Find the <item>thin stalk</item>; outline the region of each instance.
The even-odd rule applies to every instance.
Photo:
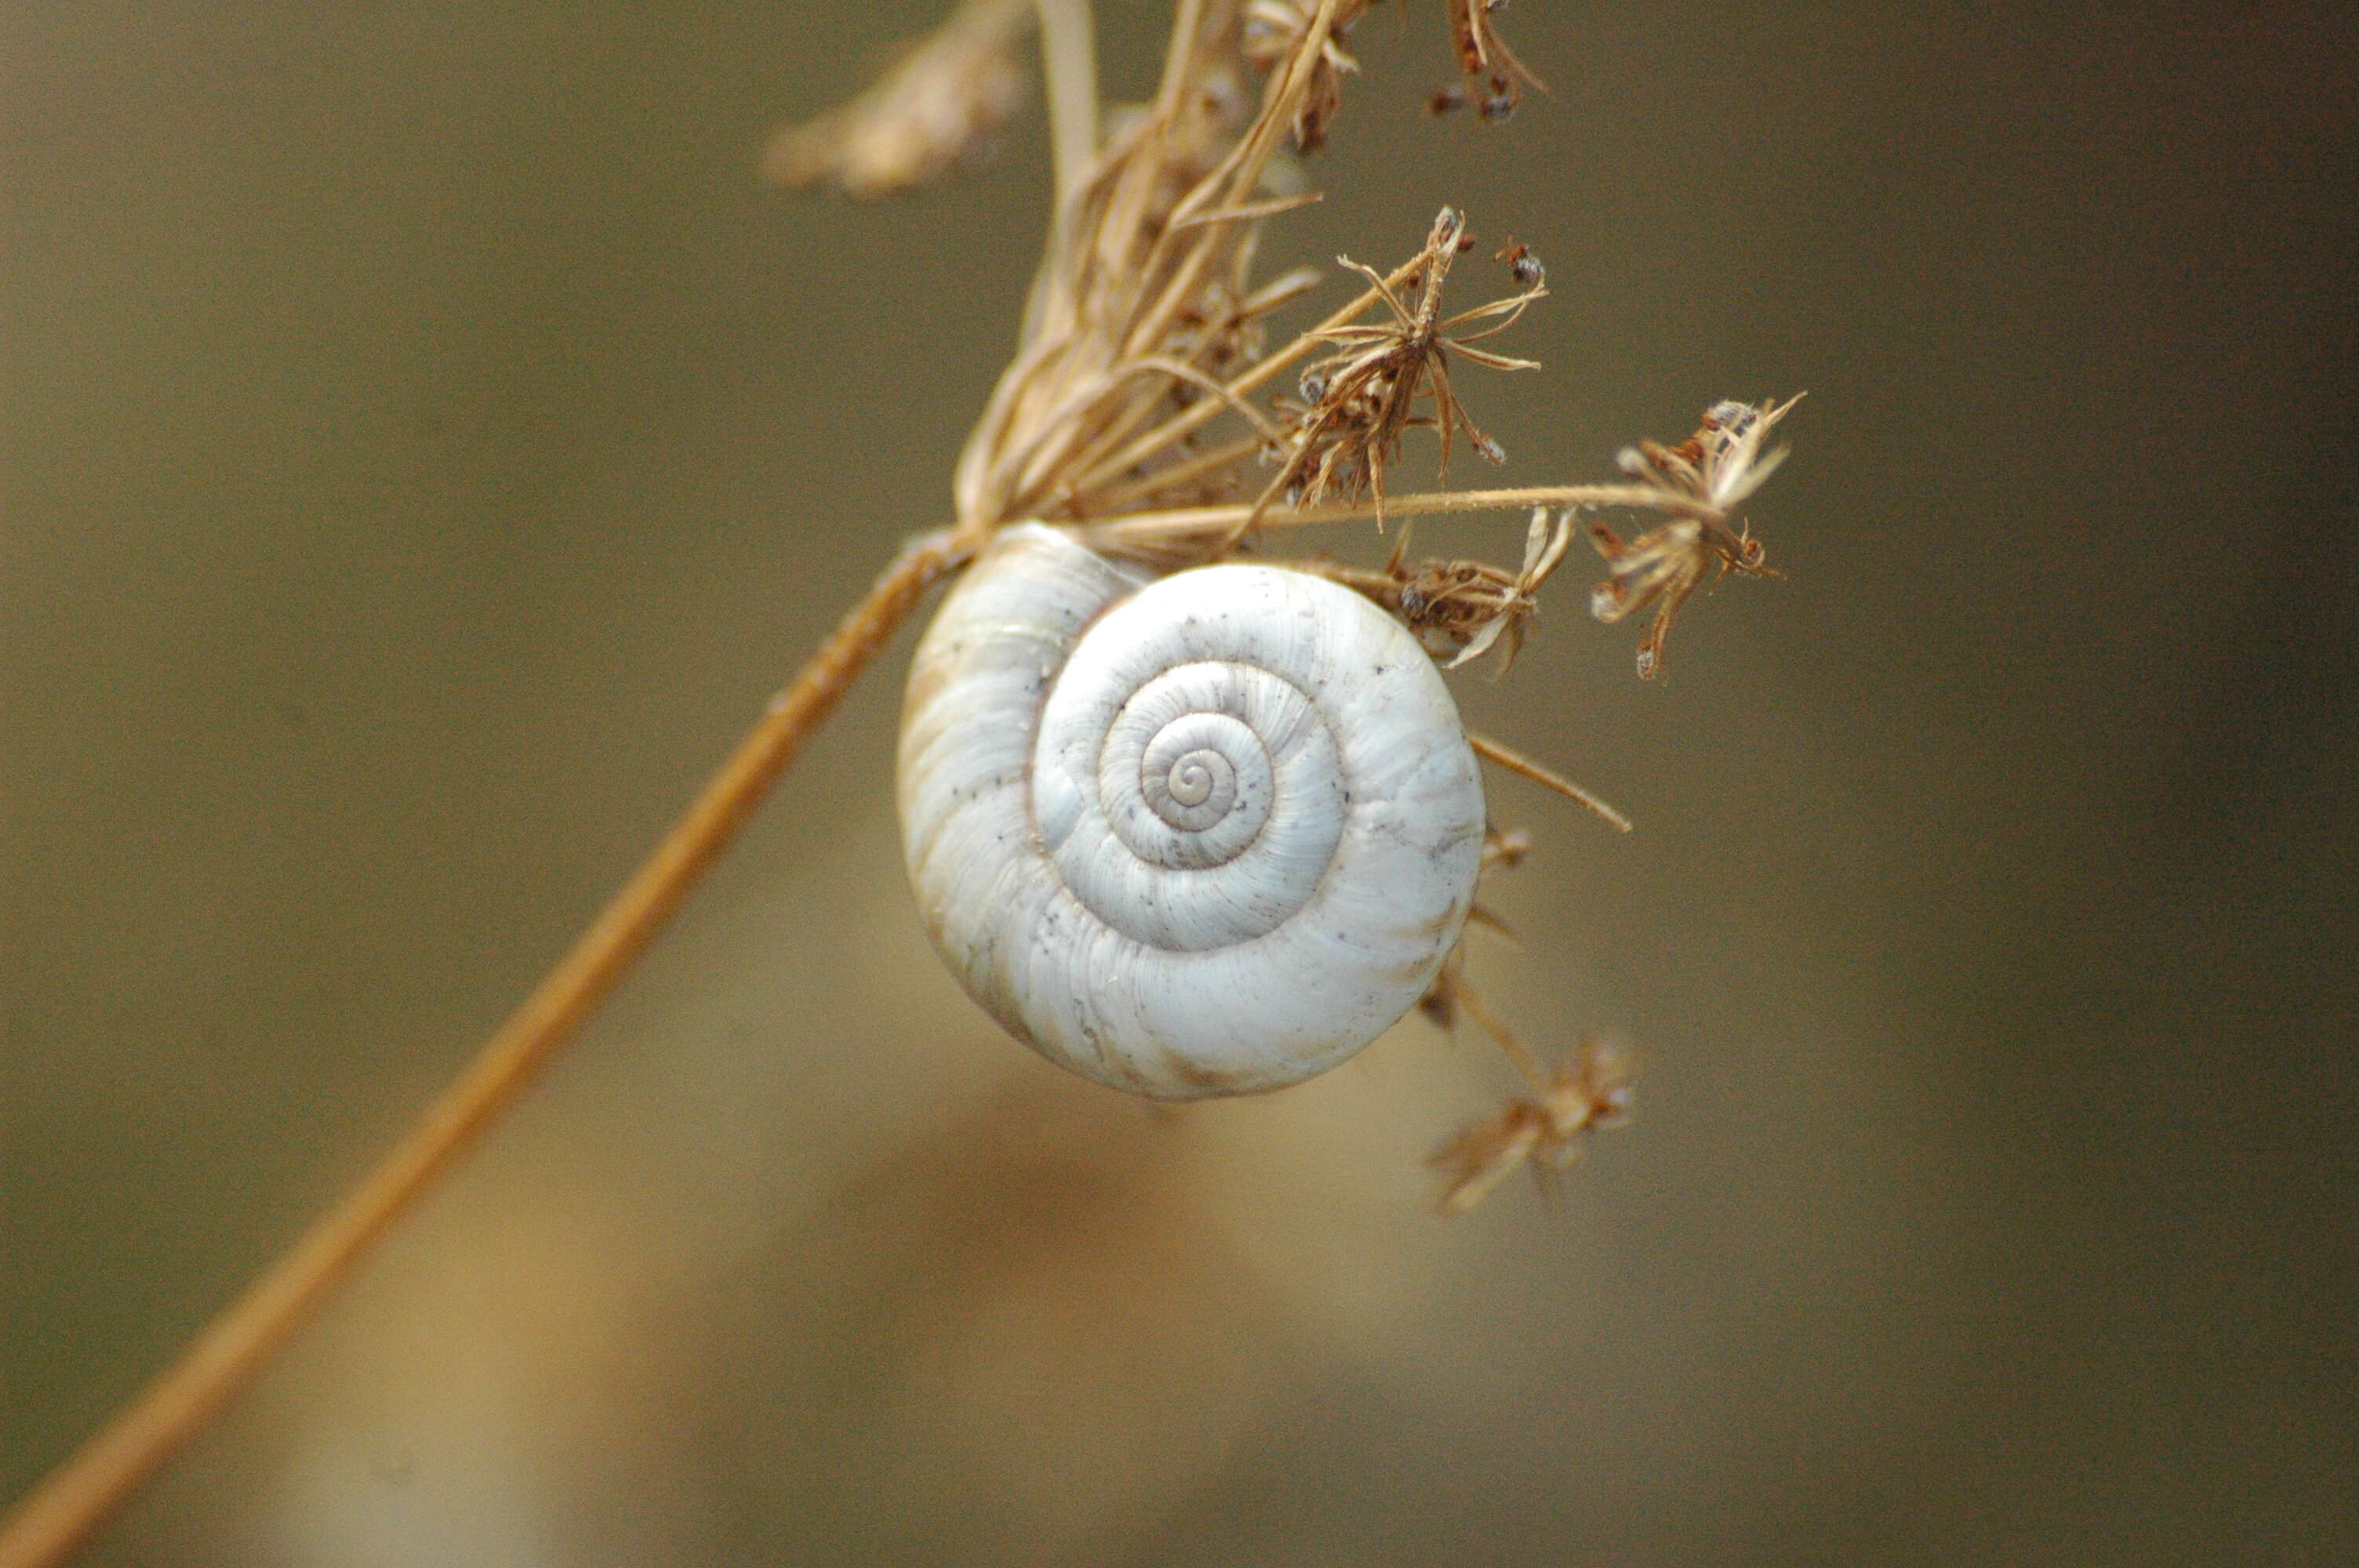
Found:
[[[1319,338],[1319,334],[1350,324],[1380,300],[1380,291],[1371,287],[1280,350],[1266,357],[1226,385],[1232,398],[1242,398],[1259,389],[1292,364],[1319,349],[1332,347]],[[1225,406],[1198,404],[1144,434],[1119,451],[1095,464],[1076,483],[1080,492],[1121,475],[1130,468],[1209,422]],[[1387,286],[1398,287],[1423,264],[1420,256],[1402,265],[1386,278]]]
[[[1259,436],[1251,436],[1209,449],[1197,456],[1147,474],[1130,483],[1074,498],[1077,504],[1084,500],[1092,509],[1114,509],[1227,469],[1231,464],[1254,455],[1265,443]]]
[[[1070,449],[1070,463],[1073,472],[1112,479],[1103,472],[1109,453],[1127,443],[1139,427],[1162,411],[1162,398],[1135,396],[1127,408],[1106,423],[1105,427]],[[1280,308],[1315,288],[1321,279],[1314,269],[1298,266],[1265,284],[1235,306],[1222,330],[1235,328]],[[1157,437],[1158,447],[1172,444],[1187,432]],[[1243,396],[1237,382],[1223,386],[1224,396]],[[1060,485],[1060,492],[1069,498],[1082,493],[1076,484]],[[1245,384],[1244,392],[1250,392],[1259,382]],[[1190,428],[1201,427],[1206,419],[1200,417]]]
[[[1723,515],[1706,503],[1649,486],[1601,484],[1419,493],[1387,496],[1381,505],[1384,518],[1408,517],[1549,507],[1634,507],[1718,522]],[[1250,522],[1262,528],[1372,521],[1379,517],[1378,504],[1373,499],[1288,510],[1265,510],[1256,520],[1253,503],[1238,503],[1143,513],[1073,525],[1088,541],[1117,549],[1129,543],[1167,543],[1184,536],[1231,534]]]
[[[1576,802],[1622,834],[1634,830],[1630,819],[1600,797],[1532,759],[1486,737],[1467,730],[1466,736],[1470,748],[1482,758]]]
[[[1167,120],[1177,112],[1191,75],[1191,64],[1201,19],[1201,0],[1179,0],[1167,49],[1166,59],[1154,105],[1154,114]]]
[[[1185,227],[1190,217],[1213,204],[1225,187],[1230,206],[1249,199],[1309,83],[1321,50],[1330,38],[1340,0],[1321,0],[1280,79],[1275,77],[1266,91],[1263,111],[1246,135],[1174,210],[1164,241],[1207,236],[1183,256],[1153,305],[1132,324],[1121,345],[1125,352],[1139,353],[1167,337],[1177,317],[1202,283],[1203,270],[1219,252],[1230,222],[1219,220],[1200,228]]]
[[[97,1530],[139,1487],[231,1403],[397,1219],[442,1175],[559,1053],[646,949],[860,674],[919,603],[928,587],[962,561],[963,547],[940,532],[914,540],[823,643],[603,913],[393,1151],[212,1320],[175,1363],[29,1493],[0,1524],[0,1568],[52,1568]]]
[[[1473,989],[1466,983],[1462,973],[1456,979],[1454,985],[1456,999],[1464,1005],[1509,1057],[1520,1074],[1536,1091],[1545,1094],[1549,1087],[1547,1076],[1538,1062],[1502,1020],[1486,1007]]]
[[[1160,375],[1187,384],[1222,403],[1255,427],[1263,441],[1282,442],[1284,435],[1266,416],[1203,370],[1169,356],[1147,355],[1128,362],[1116,371],[1093,379],[1070,396],[1065,406],[1051,413],[1027,449],[1019,449],[1008,464],[1018,473],[1013,488],[1016,497],[1029,496],[1066,459],[1077,420],[1112,388],[1143,374]]]
[[[1057,225],[1061,243],[1071,222],[1071,211],[1096,157],[1099,127],[1092,0],[1037,0],[1050,129]]]

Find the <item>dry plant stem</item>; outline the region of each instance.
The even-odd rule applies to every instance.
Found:
[[[1506,1023],[1487,1008],[1461,976],[1455,985],[1455,995],[1507,1055],[1521,1076],[1537,1089],[1544,1091],[1549,1082],[1538,1064]]]
[[[1093,466],[1074,483],[1080,494],[1120,477],[1133,466],[1204,426],[1224,410],[1223,406],[1199,402]],[[1292,364],[1326,346],[1316,335],[1350,324],[1379,302],[1382,294],[1372,287],[1283,348],[1270,354],[1226,385],[1231,399],[1243,399],[1269,382]],[[1388,287],[1398,287],[1423,265],[1421,256],[1401,265],[1385,278]]]
[[[63,1560],[241,1391],[385,1233],[551,1061],[647,946],[867,665],[917,606],[928,587],[962,561],[965,547],[944,532],[915,539],[797,675],[625,886],[394,1151],[213,1320],[175,1364],[34,1489],[0,1525],[0,1568],[47,1568]]]
[[[1101,473],[1110,453],[1125,449],[1139,427],[1157,417],[1160,410],[1154,400],[1138,400],[1100,432],[1070,453],[1069,469],[1074,476]],[[1297,267],[1262,286],[1233,308],[1238,320],[1266,315],[1316,289],[1321,277],[1313,268]],[[1067,478],[1048,499],[1056,503],[1049,509],[1093,514],[1108,509],[1096,496],[1082,497],[1080,478]],[[1234,382],[1223,385],[1223,399],[1239,399],[1259,381],[1244,384]],[[1179,431],[1174,436],[1156,438],[1158,447],[1184,438],[1190,431]],[[1200,417],[1190,430],[1207,421]]]
[[[1579,485],[1459,492],[1439,492],[1386,497],[1381,509],[1385,519],[1549,507],[1632,507],[1716,521],[1722,514],[1707,504],[1645,485]],[[1228,536],[1249,522],[1258,528],[1373,521],[1379,515],[1373,500],[1296,509],[1266,508],[1256,519],[1253,504],[1227,504],[1137,514],[1072,524],[1093,542],[1119,550],[1125,543],[1168,542],[1190,536]]]
[[[1295,103],[1299,103],[1331,32],[1341,0],[1322,0],[1304,31],[1304,40],[1265,90],[1265,104],[1279,111],[1262,114],[1212,174],[1208,175],[1172,213],[1167,242],[1180,234],[1191,215],[1215,206],[1239,206],[1249,200],[1271,157],[1276,153]],[[1160,298],[1134,326],[1123,347],[1128,353],[1142,353],[1164,340],[1221,248],[1217,238],[1192,250],[1166,285]],[[1215,220],[1203,230],[1219,236],[1234,220]]]
[[[1074,200],[1087,178],[1097,151],[1098,116],[1092,0],[1037,0],[1052,145],[1052,163],[1057,208],[1055,221],[1060,249],[1065,244]]]
[[[1093,509],[1114,510],[1169,490],[1223,472],[1233,464],[1252,457],[1266,446],[1264,438],[1256,435],[1208,449],[1197,456],[1171,465],[1126,484],[1101,490],[1082,497]]]
[[[1608,803],[1540,763],[1496,741],[1471,731],[1465,732],[1470,748],[1480,757],[1563,795],[1590,811],[1616,830],[1625,834],[1633,830],[1633,822]]]

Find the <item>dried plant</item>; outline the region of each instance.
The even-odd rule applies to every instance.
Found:
[[[1353,587],[1392,611],[1437,655],[1449,654],[1445,667],[1455,668],[1473,662],[1497,646],[1503,655],[1495,673],[1503,676],[1522,645],[1528,620],[1538,611],[1538,592],[1563,559],[1574,532],[1570,518],[1559,514],[1552,525],[1549,508],[1533,508],[1522,565],[1516,571],[1473,560],[1429,558],[1411,566],[1403,561],[1409,535],[1404,527],[1390,560],[1380,572],[1321,561],[1289,563]]]
[[[1429,1162],[1445,1174],[1438,1206],[1444,1214],[1469,1211],[1518,1167],[1529,1169],[1544,1191],[1584,1150],[1587,1133],[1625,1119],[1631,1108],[1631,1065],[1625,1054],[1594,1035],[1585,1038],[1545,1076],[1520,1053],[1533,1089],[1532,1098],[1511,1099],[1498,1115],[1463,1130],[1430,1156]]]
[[[1643,678],[1659,673],[1662,645],[1678,608],[1699,585],[1730,572],[1754,576],[1777,576],[1764,564],[1764,549],[1740,521],[1732,528],[1730,520],[1785,459],[1786,449],[1762,451],[1763,439],[1799,399],[1756,406],[1726,400],[1706,411],[1699,432],[1674,449],[1646,441],[1618,455],[1621,471],[1675,498],[1701,503],[1702,511],[1668,522],[1626,543],[1601,524],[1593,525],[1592,535],[1612,575],[1592,593],[1592,611],[1601,621],[1614,622],[1652,604],[1658,611],[1638,652],[1638,672]]]
[[[1314,152],[1323,146],[1341,106],[1343,78],[1358,73],[1358,62],[1342,49],[1341,42],[1366,4],[1363,1],[1337,8],[1327,25],[1327,36],[1319,48],[1309,81],[1288,126],[1292,147],[1299,153]],[[1319,12],[1315,0],[1249,0],[1244,10],[1242,43],[1246,60],[1257,69],[1267,71],[1286,63],[1308,35]]]
[[[1289,413],[1290,430],[1275,453],[1284,463],[1256,503],[1265,508],[1281,493],[1292,505],[1315,504],[1335,494],[1349,502],[1373,492],[1381,523],[1386,467],[1397,460],[1404,433],[1411,427],[1431,427],[1439,437],[1441,468],[1446,472],[1454,431],[1462,429],[1476,451],[1495,465],[1506,461],[1504,449],[1478,428],[1455,395],[1450,373],[1451,355],[1501,371],[1538,369],[1538,362],[1500,355],[1470,346],[1510,326],[1546,289],[1537,282],[1521,293],[1444,319],[1440,312],[1447,276],[1456,256],[1471,244],[1462,215],[1447,206],[1440,211],[1422,248],[1408,265],[1398,290],[1371,268],[1344,257],[1338,262],[1365,277],[1392,317],[1386,326],[1351,324],[1316,330],[1309,336],[1340,350],[1311,363],[1300,379],[1304,406]],[[1430,405],[1430,413],[1418,412],[1421,395]],[[1480,332],[1463,330],[1488,321]]]
[[[918,45],[857,99],[814,121],[785,129],[774,137],[764,156],[763,174],[773,182],[798,189],[831,183],[853,199],[872,199],[918,188],[982,157],[1020,105],[1028,83],[1021,47],[1035,20],[1032,0],[964,0],[951,18]]]
[[[1430,104],[1435,114],[1451,113],[1473,102],[1485,121],[1504,120],[1514,111],[1527,84],[1545,92],[1544,84],[1511,52],[1497,32],[1493,15],[1506,7],[1506,0],[1447,0],[1451,36],[1462,81],[1435,92]]]
[[[1762,442],[1792,405],[1716,405],[1690,441],[1624,453],[1622,483],[1390,494],[1386,479],[1408,431],[1431,429],[1445,459],[1460,433],[1493,462],[1505,458],[1457,400],[1454,361],[1506,371],[1534,366],[1472,345],[1506,328],[1546,296],[1544,272],[1525,246],[1501,248],[1517,293],[1445,316],[1443,284],[1471,238],[1462,213],[1445,207],[1414,255],[1386,274],[1344,261],[1366,286],[1304,330],[1272,334],[1270,318],[1317,287],[1305,270],[1256,281],[1264,225],[1312,200],[1295,164],[1331,135],[1357,66],[1340,41],[1368,0],[1180,0],[1156,94],[1144,106],[1106,110],[1097,100],[1088,0],[965,0],[950,19],[853,103],[778,137],[765,164],[772,178],[870,197],[909,189],[973,158],[1015,110],[1023,80],[1014,48],[1038,16],[1056,170],[1056,208],[1016,347],[955,465],[952,526],[912,541],[776,700],[643,867],[402,1144],[217,1318],[189,1353],[30,1496],[0,1529],[0,1568],[45,1568],[62,1558],[248,1381],[371,1246],[534,1078],[630,967],[929,586],[962,568],[1002,524],[1030,518],[1065,525],[1093,548],[1171,568],[1260,549],[1272,528],[1506,510],[1534,512],[1518,568],[1464,560],[1391,561],[1350,579],[1460,664],[1496,646],[1511,659],[1565,550],[1571,514],[1608,506],[1655,512],[1666,520],[1631,541],[1592,528],[1611,572],[1591,606],[1605,621],[1653,607],[1639,668],[1653,674],[1672,613],[1709,578],[1767,571],[1742,508],[1783,456]],[[1465,985],[1462,948],[1427,1002],[1438,1021],[1474,1014],[1514,1060],[1531,1091],[1444,1150],[1447,1209],[1468,1207],[1519,1163],[1551,1172],[1626,1107],[1626,1069],[1593,1040],[1547,1074]],[[1477,100],[1485,118],[1503,116],[1536,78],[1506,47],[1483,0],[1449,0],[1448,25],[1463,85],[1438,102]],[[1476,736],[1477,753],[1625,821],[1538,763]],[[1520,836],[1495,834],[1484,858],[1497,868],[1523,858]],[[1300,400],[1257,397],[1299,364]]]
[[[1505,372],[1539,368],[1481,346],[1547,297],[1545,270],[1529,246],[1509,238],[1498,250],[1515,291],[1453,315],[1443,305],[1452,266],[1474,243],[1462,212],[1444,205],[1416,252],[1388,273],[1338,257],[1366,287],[1332,314],[1273,344],[1267,319],[1317,286],[1301,268],[1256,281],[1263,226],[1312,200],[1292,161],[1324,143],[1358,66],[1340,42],[1366,0],[1188,0],[1180,6],[1158,90],[1150,104],[1113,115],[1086,166],[1060,169],[1059,210],[1015,355],[961,455],[953,488],[961,559],[1001,524],[1031,517],[1071,524],[1094,547],[1169,568],[1258,550],[1270,527],[1521,506],[1532,509],[1523,559],[1514,569],[1467,557],[1408,561],[1406,527],[1381,569],[1324,560],[1289,563],[1348,583],[1392,612],[1454,666],[1499,650],[1503,672],[1524,643],[1544,585],[1567,555],[1576,512],[1608,505],[1657,511],[1667,520],[1626,545],[1601,524],[1591,528],[1611,574],[1590,600],[1600,620],[1657,609],[1638,657],[1641,675],[1657,673],[1671,614],[1715,572],[1767,573],[1741,509],[1783,457],[1762,441],[1792,405],[1715,404],[1697,436],[1673,449],[1647,442],[1621,455],[1626,484],[1394,496],[1386,483],[1410,430],[1432,431],[1443,473],[1459,436],[1493,463],[1506,459],[1458,397],[1456,362]],[[1465,988],[1462,946],[1427,1007],[1437,1018],[1465,1002],[1516,1061],[1535,1093],[1452,1146],[1464,1160],[1450,1207],[1468,1206],[1516,1162],[1562,1162],[1575,1132],[1613,1119],[1603,1108],[1576,1117],[1572,1085],[1595,1087],[1597,1068],[1547,1076]],[[1480,0],[1452,0],[1449,25],[1461,72],[1487,90],[1486,113],[1503,114],[1533,77],[1503,42]],[[1481,756],[1573,797],[1625,830],[1627,819],[1550,770],[1487,738],[1472,737]],[[1265,390],[1298,365],[1297,397]],[[1248,489],[1254,464],[1275,470]]]

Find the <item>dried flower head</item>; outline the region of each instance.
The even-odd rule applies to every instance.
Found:
[[[1560,515],[1551,528],[1546,507],[1536,507],[1530,520],[1521,568],[1510,579],[1490,566],[1449,574],[1437,587],[1413,582],[1404,591],[1404,611],[1414,626],[1421,617],[1436,622],[1445,637],[1462,645],[1446,667],[1466,665],[1499,644],[1504,654],[1496,674],[1504,676],[1521,648],[1528,618],[1538,612],[1538,592],[1563,557],[1572,537],[1570,520]]]
[[[1509,50],[1492,20],[1494,14],[1506,8],[1506,0],[1448,0],[1449,21],[1459,67],[1465,80],[1451,107],[1473,100],[1482,118],[1494,123],[1512,114],[1526,84],[1546,92],[1545,85]]]
[[[1359,64],[1340,44],[1370,0],[1353,0],[1335,8],[1327,36],[1318,48],[1309,81],[1289,126],[1290,144],[1298,153],[1310,154],[1322,147],[1342,103],[1343,78],[1358,73]],[[1320,9],[1317,0],[1250,0],[1244,11],[1241,43],[1245,59],[1258,69],[1267,71],[1286,60],[1301,44],[1310,30]]]
[[[1765,550],[1735,513],[1783,461],[1787,449],[1762,451],[1767,435],[1799,398],[1758,406],[1725,400],[1707,409],[1697,434],[1672,449],[1647,440],[1618,454],[1617,466],[1625,475],[1691,507],[1688,512],[1626,542],[1603,524],[1592,525],[1593,539],[1609,567],[1610,577],[1592,592],[1591,608],[1596,618],[1612,623],[1652,605],[1657,611],[1636,655],[1639,676],[1649,678],[1661,671],[1663,643],[1679,607],[1695,589],[1729,572],[1757,576],[1777,575],[1765,565]]]
[[[1282,494],[1298,504],[1315,504],[1333,493],[1350,501],[1372,491],[1381,510],[1386,467],[1397,460],[1402,436],[1411,427],[1431,427],[1439,437],[1444,471],[1458,431],[1490,462],[1505,462],[1505,451],[1477,427],[1455,395],[1450,371],[1451,355],[1499,371],[1538,369],[1538,362],[1504,356],[1470,346],[1511,326],[1546,289],[1536,283],[1516,295],[1444,318],[1441,297],[1451,265],[1467,243],[1463,215],[1444,206],[1397,290],[1381,274],[1345,256],[1339,262],[1365,277],[1391,315],[1386,325],[1353,324],[1315,330],[1309,336],[1337,350],[1309,367],[1302,390],[1318,395],[1295,416],[1282,466],[1263,493],[1263,505]]]
[[[979,160],[1020,106],[1028,84],[1020,49],[1036,15],[1031,0],[965,0],[949,20],[908,51],[902,59],[857,98],[810,122],[784,128],[774,136],[764,156],[763,175],[772,182],[798,189],[830,183],[854,199],[871,200],[929,184],[951,168]]]
[[[1511,236],[1493,258],[1508,263],[1511,276],[1517,284],[1526,288],[1538,287],[1546,282],[1545,267],[1528,246]]]
[[[1536,1083],[1533,1098],[1511,1099],[1497,1115],[1462,1130],[1430,1156],[1428,1162],[1444,1173],[1444,1186],[1437,1204],[1443,1213],[1462,1213],[1474,1206],[1518,1167],[1529,1168],[1544,1190],[1582,1153],[1586,1133],[1626,1120],[1632,1103],[1632,1065],[1626,1055],[1593,1034],[1560,1060],[1553,1071]]]
[[[1527,620],[1538,611],[1538,592],[1564,557],[1573,535],[1570,517],[1560,516],[1551,524],[1548,507],[1533,509],[1521,568],[1515,571],[1480,560],[1429,558],[1411,565],[1403,559],[1410,531],[1404,527],[1391,560],[1381,572],[1316,561],[1295,564],[1357,589],[1392,612],[1414,632],[1430,653],[1450,655],[1445,668],[1468,665],[1497,646],[1504,654],[1497,674],[1504,675],[1522,645]]]

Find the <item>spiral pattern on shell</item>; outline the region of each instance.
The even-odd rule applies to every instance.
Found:
[[[945,601],[916,654],[903,723],[899,786],[906,858],[929,932],[964,987],[1008,1030],[1056,1061],[1098,1081],[1156,1098],[1186,1098],[1278,1087],[1332,1066],[1386,1029],[1422,995],[1458,936],[1473,895],[1485,815],[1478,773],[1446,687],[1408,632],[1364,598],[1321,578],[1264,566],[1215,566],[1149,581],[1046,526],[1005,529]]]

